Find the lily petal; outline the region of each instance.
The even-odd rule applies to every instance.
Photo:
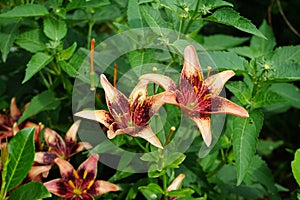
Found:
[[[103,110],[84,110],[74,114],[75,116],[84,118],[96,121],[102,124],[106,127],[109,128],[109,126],[113,123],[114,119],[111,114],[107,111]]]
[[[97,165],[99,157],[97,154],[93,154],[78,167],[77,171],[79,178],[83,180],[82,187],[82,188],[86,188],[95,180],[97,173]]]
[[[173,190],[178,190],[182,182],[185,177],[185,175],[183,174],[179,174],[172,182],[167,189],[168,193],[169,192]]]
[[[176,99],[176,95],[173,93],[167,92],[169,93],[165,93],[162,98],[161,100],[165,102],[166,103],[170,104],[174,104],[178,106],[179,106],[179,105]]]
[[[68,130],[65,136],[65,141],[68,142],[76,143],[77,142],[77,138],[76,138],[79,127],[81,121],[79,120],[77,120],[77,122],[76,120]]]
[[[139,79],[141,80],[145,80],[153,82],[159,85],[164,89],[167,91],[175,91],[177,88],[177,86],[175,82],[170,78],[166,76],[159,74],[154,74],[148,73],[150,74],[145,74],[140,77]]]
[[[55,152],[60,155],[61,152],[65,152],[66,146],[64,141],[60,135],[53,130],[46,128],[44,132],[44,137],[46,142],[49,147],[51,147],[53,152]]]
[[[150,126],[148,125],[146,126],[142,129],[142,130],[138,132],[131,136],[139,137],[144,139],[153,145],[159,148],[163,149],[163,147],[161,143],[157,137],[153,132]]]
[[[194,76],[201,76],[201,79],[203,79],[203,75],[199,60],[198,61],[198,57],[194,47],[191,45],[189,46],[187,46],[184,50],[184,60],[182,72],[181,76],[189,77]]]
[[[73,181],[75,180],[75,176],[74,171],[75,171],[72,165],[68,162],[67,161],[60,158],[57,158],[53,161],[58,165],[60,172],[60,173],[63,179],[67,180],[71,180]]]
[[[71,198],[73,196],[73,192],[69,190],[69,188],[68,183],[61,179],[54,179],[54,180],[46,182],[44,185],[47,189],[50,192],[58,196],[65,198]]]
[[[144,99],[146,98],[148,94],[147,90],[147,86],[149,82],[150,81],[144,80],[140,80],[136,86],[134,88],[131,93],[129,97],[130,103],[130,104],[138,98],[140,99]]]
[[[206,145],[209,147],[212,141],[212,136],[210,126],[210,118],[208,117],[202,116],[200,117],[191,117],[191,118],[197,125],[201,133],[203,139]]]
[[[93,147],[90,143],[86,142],[78,142],[76,146],[78,147],[74,150],[74,152],[69,156],[71,156],[86,149],[87,150],[92,148]]]
[[[41,175],[47,174],[45,175],[47,175],[50,170],[52,166],[50,165],[46,165],[48,166],[32,166],[32,167],[29,172],[28,175],[28,179],[29,177],[30,181],[41,181]]]
[[[98,181],[95,181],[91,188],[87,191],[87,192],[93,196],[96,196],[101,195],[108,192],[114,192],[119,190],[119,187],[116,185],[112,183],[106,181],[100,180],[96,180]]]
[[[55,158],[58,156],[54,154],[49,152],[36,152],[35,154],[34,161],[38,163],[43,164],[49,165],[53,163]]]
[[[232,102],[225,98],[218,96],[216,97],[212,97],[210,98],[212,102],[211,105],[212,105],[211,109],[212,110],[208,112],[204,112],[202,113],[209,114],[230,114],[241,117],[245,118],[249,117],[247,110],[240,106]]]
[[[19,109],[16,104],[16,99],[14,96],[11,100],[10,107],[10,114],[13,120],[13,121],[17,121],[21,114],[20,110]]]
[[[216,74],[209,77],[204,81],[205,83],[208,87],[212,96],[218,96],[222,90],[225,84],[229,79],[235,75],[234,71],[230,70],[227,70]]]

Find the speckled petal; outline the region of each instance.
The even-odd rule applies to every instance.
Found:
[[[148,73],[150,74],[145,74],[139,77],[140,80],[145,80],[153,82],[159,85],[167,91],[175,91],[177,88],[177,86],[175,82],[170,78],[164,75],[158,74],[154,74]]]
[[[47,174],[48,174],[52,166],[50,165],[46,165],[48,166],[32,166],[32,167],[29,172],[28,175],[27,175],[30,181],[41,181],[42,175]]]
[[[53,130],[46,128],[44,132],[44,137],[46,142],[49,147],[51,147],[51,151],[55,152],[60,155],[64,154],[65,150],[66,152],[66,147],[65,142],[60,135]]]
[[[74,169],[73,167],[69,162],[65,160],[60,158],[56,158],[54,161],[58,166],[60,171],[61,177],[66,180],[73,180],[71,181],[75,180]]]
[[[54,163],[54,159],[58,156],[50,152],[36,152],[35,154],[34,161],[41,164],[49,165]]]
[[[207,112],[203,112],[203,113],[208,114],[230,114],[241,117],[245,118],[249,117],[247,110],[240,106],[232,102],[225,98],[217,96],[218,97],[214,97],[210,98],[211,102],[211,111]]]
[[[147,90],[147,86],[149,82],[148,80],[140,80],[136,86],[134,88],[131,93],[129,97],[130,102],[132,105],[132,102],[136,100],[138,97],[138,99],[142,99],[146,98],[148,94]]]
[[[88,191],[88,193],[94,196],[102,195],[103,194],[109,192],[114,192],[119,190],[119,187],[116,185],[112,183],[106,181],[100,180],[96,180],[98,181],[95,181],[91,188]]]
[[[194,76],[194,77],[198,76],[202,76],[200,78],[201,80],[203,77],[203,75],[199,60],[198,61],[198,57],[194,47],[191,45],[189,46],[187,46],[184,51],[184,60],[183,67],[182,71],[181,76],[189,77]]]
[[[230,70],[226,70],[226,71],[221,72],[211,76],[204,80],[206,86],[207,85],[209,89],[212,96],[218,96],[222,90],[225,84],[229,79],[235,75],[234,71]]]
[[[112,116],[108,111],[104,110],[84,110],[74,114],[75,116],[84,118],[96,121],[102,124],[106,127],[109,128],[109,127],[113,122],[114,120]]]
[[[93,154],[78,167],[77,172],[80,178],[83,179],[82,188],[86,188],[90,183],[92,180],[93,182],[96,177],[97,173],[97,166],[99,157],[97,154]]]
[[[16,122],[20,116],[21,114],[20,110],[19,109],[16,104],[16,99],[14,96],[11,100],[10,107],[10,115],[14,122]]]
[[[73,195],[73,192],[68,189],[68,187],[67,182],[66,182],[61,179],[54,179],[54,180],[44,183],[44,185],[47,189],[50,192],[58,196],[70,199]]]
[[[82,121],[78,120],[74,122],[68,130],[65,136],[65,141],[68,142],[76,143],[77,141],[77,137],[76,139],[77,134],[80,124],[80,122]]]
[[[191,117],[191,118],[197,125],[201,133],[203,139],[206,145],[209,147],[212,141],[212,137],[210,125],[210,118],[208,117],[202,116],[200,117]]]

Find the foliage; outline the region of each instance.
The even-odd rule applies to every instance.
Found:
[[[227,115],[219,137],[213,132],[220,126],[212,121],[213,145],[207,149],[198,130],[193,132],[192,128],[180,129],[180,124],[189,123],[189,119],[182,118],[180,109],[173,105],[166,104],[148,123],[166,149],[158,150],[142,139],[128,135],[119,135],[109,141],[104,135],[96,136],[89,134],[96,130],[100,130],[100,126],[84,119],[81,126],[85,133],[79,137],[84,142],[88,140],[94,147],[89,154],[100,154],[100,161],[104,163],[107,158],[117,160],[117,170],[98,163],[98,176],[119,186],[119,192],[106,193],[94,199],[239,199],[279,199],[284,197],[299,198],[300,169],[297,131],[293,127],[299,130],[300,86],[300,46],[296,44],[288,46],[279,46],[272,30],[266,20],[261,19],[259,28],[237,11],[233,3],[221,0],[174,1],[170,0],[102,0],[73,0],[23,1],[6,1],[0,3],[0,50],[2,55],[0,65],[0,108],[4,110],[0,115],[1,151],[1,171],[2,175],[0,199],[28,199],[29,190],[31,199],[58,199],[49,193],[42,183],[60,177],[55,163],[50,164],[50,170],[38,174],[36,182],[29,179],[31,166],[35,166],[34,160],[37,152],[47,152],[51,147],[49,138],[43,138],[47,128],[57,131],[61,136],[65,136],[73,118],[72,112],[91,108],[84,105],[87,100],[95,104],[96,109],[107,110],[110,106],[105,103],[105,94],[98,78],[101,72],[106,74],[112,84],[114,78],[119,81],[116,87],[128,97],[133,87],[130,83],[137,84],[140,75],[147,73],[166,73],[178,84],[183,62],[182,51],[188,45],[202,45],[203,49],[196,49],[205,75],[209,76],[210,69],[205,63],[208,56],[213,62],[213,68],[221,71],[232,70],[237,74],[226,84],[227,98],[246,109],[249,114],[248,118]],[[96,38],[96,45],[101,44],[95,50],[95,68],[96,78],[90,70],[90,40]],[[14,120],[9,102],[15,96],[19,105],[26,105],[19,116]],[[148,173],[134,173],[130,167],[140,162],[149,164]],[[79,82],[81,90],[86,84],[92,84],[95,79],[97,88],[95,91],[78,91],[74,84]],[[67,161],[78,167],[88,153],[84,152]],[[105,45],[121,47],[125,46],[132,47],[131,51],[124,53],[106,49]],[[152,83],[148,85],[149,96],[162,92],[164,88]],[[124,40],[111,43],[106,40],[118,34],[129,36]],[[168,189],[179,174],[184,174],[185,178],[179,182],[174,190]],[[124,151],[143,154],[138,162],[135,157],[123,156]],[[28,122],[40,123],[45,127],[41,130],[27,127]],[[148,41],[152,46],[145,45],[141,40],[150,29],[152,34]],[[205,35],[206,30],[210,27],[221,28],[216,34]],[[276,154],[284,155],[284,161],[276,160]],[[238,34],[232,35],[225,33],[228,28]],[[117,54],[122,54],[110,63],[106,63]],[[157,44],[161,45],[165,49],[154,49]],[[74,105],[74,94],[80,94]],[[292,186],[286,185],[285,180],[292,181]],[[187,146],[192,137],[192,143]],[[147,31],[135,31],[142,29]]]

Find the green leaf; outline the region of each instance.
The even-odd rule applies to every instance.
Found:
[[[216,9],[217,8],[226,6],[233,7],[233,4],[230,3],[222,0],[201,0],[199,6],[200,10],[202,8],[203,10],[203,7],[207,7],[205,8],[211,10],[213,9]],[[196,2],[195,0],[194,2]]]
[[[254,24],[251,23],[251,21],[239,15],[239,13],[238,13],[231,8],[225,7],[226,8],[221,8],[217,10],[211,15],[205,18],[202,19],[206,20],[211,21],[227,25],[232,26],[240,30],[245,32],[250,33],[259,37],[266,39],[264,35],[256,28]]]
[[[300,149],[298,149],[295,153],[294,159],[291,163],[292,170],[294,177],[296,180],[299,186],[300,186],[300,166],[299,168],[300,164]]]
[[[164,192],[158,184],[154,183],[150,183],[146,186],[142,186],[138,188],[146,198],[148,200],[160,199],[159,198],[158,194],[163,194]]]
[[[216,35],[206,36],[202,39],[204,40],[203,43],[204,48],[209,51],[214,50],[226,50],[226,49],[240,45],[246,42],[250,38],[242,37],[235,37],[227,35],[217,34]]]
[[[272,61],[276,64],[281,64],[287,62],[300,62],[300,45],[296,45],[298,46],[287,46],[276,48],[274,53],[272,57]]]
[[[262,155],[267,156],[271,155],[273,151],[274,150],[283,145],[284,143],[284,141],[282,140],[274,141],[264,140],[260,140],[258,141],[257,150],[258,154]]]
[[[162,17],[158,9],[155,9],[151,7],[145,6],[140,6],[142,14],[143,14],[145,20],[149,26],[149,27],[153,27],[157,28],[152,30],[160,35],[164,35],[162,30],[159,28],[171,28],[172,26],[170,23],[165,21]]]
[[[15,43],[21,47],[22,48],[32,53],[36,53],[39,51],[44,51],[46,48],[46,44],[45,46],[46,41],[46,37],[45,37],[40,29],[33,29],[19,34],[17,39]]]
[[[189,188],[184,188],[177,190],[173,190],[167,193],[167,196],[172,197],[176,197],[183,198],[190,197],[195,191]]]
[[[67,26],[65,22],[66,21],[61,20],[57,20],[50,18],[46,18],[44,21],[44,32],[47,37],[54,41],[58,41],[62,39],[66,36],[67,32]]]
[[[138,0],[130,0],[132,1],[128,1],[127,15],[128,19],[128,23],[130,28],[139,28],[143,27],[143,23],[142,18],[139,7]]]
[[[44,16],[49,14],[49,13],[46,7],[42,5],[38,4],[25,4],[27,5],[22,5],[16,6],[11,10],[5,13],[0,14],[0,18],[10,18],[27,17],[31,17]]]
[[[228,49],[230,50],[228,51],[233,52],[241,56],[243,56],[249,58],[255,58],[259,56],[259,54],[257,50],[253,48],[246,46],[242,46],[244,47],[237,47]]]
[[[29,127],[31,128],[27,128],[23,129],[16,134],[11,140],[8,145],[9,161],[9,163],[7,167],[6,186],[7,191],[8,191],[15,187],[24,179],[31,168],[32,165],[34,160],[34,156],[35,150],[33,137],[34,133],[34,127]]]
[[[40,182],[30,182],[26,184],[25,184],[18,188],[10,194],[9,200],[26,200],[30,199],[33,200],[37,200],[43,198],[47,198],[52,196],[51,193],[49,193],[46,187]]]
[[[65,60],[67,60],[71,58],[76,49],[77,45],[77,44],[75,41],[72,46],[68,47],[68,48],[63,50],[59,52],[60,54],[60,59]]]
[[[150,50],[150,52],[147,48],[147,50],[143,49],[145,50],[136,50],[129,53],[129,60],[131,68],[137,67],[138,66],[142,66],[144,64],[148,63],[152,63],[153,61],[153,54],[154,52]]]
[[[250,89],[248,87],[245,82],[240,81],[237,81],[233,82],[229,82],[225,85],[227,89],[235,95],[243,105],[245,105],[249,104],[252,97],[252,93]]]
[[[234,71],[245,71],[245,69],[244,67],[247,63],[247,61],[243,58],[239,56],[233,52],[211,52],[209,54],[216,65],[218,69],[230,69]]]
[[[264,118],[262,112],[258,111],[254,111],[250,113],[250,118],[243,118],[235,117],[233,121],[233,148],[234,156],[236,161],[237,175],[237,185],[241,184],[246,174],[250,164],[254,156],[256,150],[257,140],[260,131],[262,127],[263,119]]]
[[[48,90],[50,91],[47,90],[35,96],[31,99],[30,103],[21,116],[18,121],[18,125],[19,124],[30,117],[39,113],[46,110],[53,110],[57,108],[60,103],[55,97],[55,95],[52,91]]]
[[[22,84],[26,82],[34,75],[38,72],[53,60],[53,56],[47,54],[45,53],[39,52],[32,56],[28,64],[27,65],[24,81],[23,79]]]
[[[102,1],[96,0],[90,0],[86,1],[86,0],[85,1],[81,0],[72,0],[71,2],[70,0],[66,7],[67,11],[69,11],[75,9],[79,9],[77,8],[83,9],[87,7],[90,7],[95,8],[110,4],[110,1],[108,0],[100,0]]]
[[[262,24],[259,29],[263,35],[264,34],[266,36],[267,40],[260,37],[254,36],[251,38],[250,43],[250,47],[253,48],[259,52],[259,56],[258,54],[257,57],[265,54],[268,52],[273,50],[273,49],[276,45],[276,43],[274,35],[271,29],[268,25],[265,20],[264,20]]]
[[[270,87],[271,91],[272,91],[278,94],[287,100],[288,100],[291,105],[297,108],[300,108],[300,92],[299,88],[292,84],[288,83],[276,83],[278,84],[274,84]]]
[[[256,93],[252,101],[253,101],[252,106],[254,108],[260,108],[285,103],[288,101],[280,95],[275,92],[269,88],[263,87]]]
[[[5,62],[10,51],[11,47],[12,47],[14,42],[17,37],[19,24],[19,21],[13,24],[9,24],[1,28],[0,37],[0,49],[2,53],[2,60]]]

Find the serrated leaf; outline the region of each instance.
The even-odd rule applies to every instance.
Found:
[[[67,59],[71,58],[75,51],[77,46],[77,44],[75,41],[71,46],[66,49],[65,49],[61,51],[60,52],[60,59],[65,60],[69,60]]]
[[[288,100],[291,105],[295,107],[300,108],[300,89],[294,85],[293,84],[285,83],[276,83],[278,84],[273,84],[270,88],[270,90],[278,94],[283,97],[287,100]]]
[[[259,29],[263,35],[264,34],[266,36],[267,40],[260,37],[254,36],[251,38],[250,43],[250,47],[253,48],[259,52],[260,53],[256,56],[259,56],[263,55],[272,50],[276,45],[276,43],[274,35],[271,29],[268,25],[265,20],[264,20],[262,24]]]
[[[29,17],[44,16],[49,14],[49,13],[46,7],[42,5],[38,4],[24,4],[26,5],[22,5],[16,6],[11,10],[5,13],[0,14],[0,18],[12,18],[25,17]]]
[[[243,37],[235,37],[227,35],[217,34],[216,35],[206,36],[202,39],[204,40],[203,43],[204,48],[209,51],[214,50],[225,50],[229,48],[237,46],[242,44],[248,40],[249,40],[249,38]]]
[[[287,46],[276,48],[272,57],[272,61],[276,64],[278,65],[287,62],[300,62],[300,45],[296,45],[298,46]]]
[[[205,7],[211,9],[209,10],[215,9],[217,8],[226,6],[233,7],[233,4],[222,0],[201,0],[199,4],[199,8]]]
[[[147,50],[136,50],[129,53],[129,60],[131,68],[137,67],[147,63],[152,63],[153,61],[153,56],[154,52],[150,50],[150,52],[147,48]]]
[[[232,26],[240,30],[245,32],[250,33],[259,37],[266,39],[264,35],[256,28],[254,24],[251,23],[251,21],[239,15],[239,13],[235,11],[231,8],[225,7],[226,8],[221,8],[217,10],[211,15],[205,18],[202,19],[206,20],[211,21],[227,25]]]
[[[86,0],[85,1],[81,0],[72,0],[71,2],[70,0],[66,7],[67,11],[69,11],[75,9],[83,9],[87,7],[90,7],[95,8],[110,4],[110,1],[108,0],[100,0],[102,1],[96,0],[90,0],[86,1]]]
[[[9,200],[29,200],[27,199],[33,200],[37,200],[43,198],[47,198],[52,196],[51,193],[49,193],[46,187],[40,182],[30,182],[28,183],[23,185],[12,192],[9,197]]]
[[[288,101],[280,95],[273,91],[269,88],[262,88],[256,93],[253,99],[252,107],[255,108],[260,108],[275,105],[285,103]]]
[[[42,51],[46,49],[46,44],[45,46],[46,40],[46,39],[44,35],[42,33],[40,29],[34,29],[22,33],[18,35],[18,37],[15,43],[21,47],[22,48],[32,53],[37,53],[38,51]]]
[[[236,161],[237,175],[237,185],[241,184],[245,176],[256,151],[257,139],[262,126],[263,120],[263,116],[262,112],[258,111],[254,111],[250,113],[250,118],[243,118],[235,117],[233,121],[233,148],[234,156]]]
[[[209,54],[214,62],[215,62],[217,68],[222,69],[230,69],[234,71],[245,71],[244,66],[247,62],[245,59],[239,56],[233,52],[211,52]]]
[[[164,35],[162,30],[159,28],[170,28],[172,27],[170,23],[166,22],[162,17],[158,9],[155,9],[151,7],[145,6],[140,6],[142,14],[143,14],[144,18],[147,23],[149,27],[155,27],[155,29],[153,29],[153,31],[160,35]]]
[[[295,153],[294,159],[291,163],[291,164],[293,175],[297,182],[300,187],[300,166],[299,168],[300,164],[300,149],[298,149]]]
[[[19,184],[26,176],[29,171],[30,170],[34,160],[34,156],[35,150],[33,137],[34,131],[34,127],[29,127],[31,128],[27,128],[23,129],[16,134],[11,140],[8,145],[9,161],[9,163],[7,167],[6,186],[7,191],[11,190],[13,188]]]
[[[26,82],[34,75],[53,60],[53,56],[47,54],[45,53],[39,52],[32,56],[28,64],[27,65],[24,81],[23,79],[22,84]]]
[[[244,47],[238,47],[227,49],[231,52],[233,52],[241,56],[243,56],[249,58],[255,58],[259,56],[259,52],[255,49],[247,46],[242,46]]]
[[[48,90],[37,95],[31,99],[30,103],[21,116],[18,121],[19,124],[30,117],[39,113],[46,110],[53,110],[57,108],[60,103],[55,97],[55,95],[52,91],[48,91]]]
[[[3,27],[0,33],[0,49],[2,53],[2,59],[5,63],[7,58],[7,57],[14,42],[17,37],[19,24],[19,21],[13,24],[10,24]]]
[[[65,21],[61,20],[57,20],[50,18],[46,18],[44,21],[44,32],[47,37],[54,41],[59,41],[65,37],[67,33],[67,26]]]
[[[74,66],[67,62],[63,60],[62,61],[58,61],[58,65],[60,66],[62,70],[66,72],[69,76],[75,78],[78,74],[78,70],[77,72],[78,68],[77,70]]]
[[[252,97],[252,93],[251,91],[245,83],[241,81],[237,81],[233,82],[229,82],[225,85],[227,89],[235,95],[243,105],[249,104]]]

